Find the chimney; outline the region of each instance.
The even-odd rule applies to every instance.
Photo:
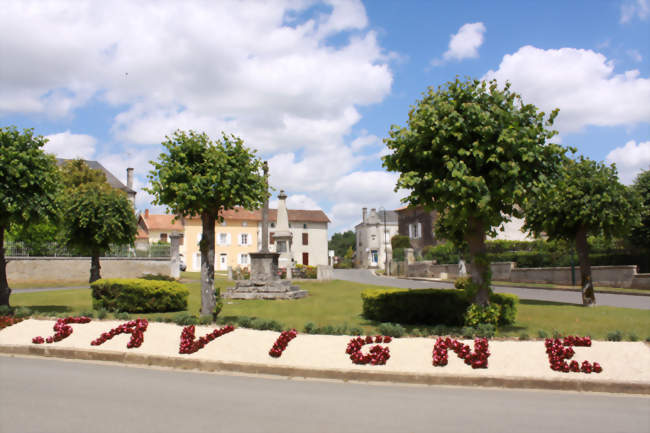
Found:
[[[367,209],[368,208],[364,207],[362,209],[362,223],[364,223],[366,222],[367,214]]]
[[[145,215],[144,213],[145,218],[148,218],[149,216],[149,209],[145,209]]]
[[[134,169],[132,168],[127,168],[127,186],[129,189],[133,189],[133,175]]]
[[[371,208],[371,214],[376,214],[376,208]]]

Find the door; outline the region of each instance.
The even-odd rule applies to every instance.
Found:
[[[377,266],[378,264],[378,251],[376,250],[372,250],[371,253],[371,266]]]
[[[219,269],[222,270],[227,270],[227,254],[223,253],[221,253],[219,257]]]
[[[306,266],[310,265],[309,264],[309,254],[307,252],[303,252],[302,255],[302,264]]]

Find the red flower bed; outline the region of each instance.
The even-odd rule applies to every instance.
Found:
[[[55,334],[45,339],[41,336],[35,337],[31,340],[33,344],[51,343],[60,341],[66,338],[73,333],[73,328],[68,324],[73,323],[78,324],[83,323],[87,323],[91,321],[91,319],[84,316],[78,317],[72,317],[62,318],[57,320],[53,327]]]
[[[143,342],[143,336],[148,326],[148,321],[145,319],[137,319],[123,324],[107,332],[102,333],[98,339],[91,341],[91,345],[96,346],[100,345],[117,335],[125,333],[131,333],[131,338],[127,344],[127,348],[135,348],[140,347]]]
[[[216,329],[195,341],[195,325],[185,326],[182,332],[181,337],[179,353],[182,354],[191,354],[203,348],[207,344],[216,338],[221,336],[234,330],[235,328],[229,324],[220,329]]]
[[[569,363],[566,361],[571,359],[575,353],[572,346],[578,346],[591,347],[591,337],[568,336],[563,339],[553,339],[547,338],[545,341],[546,352],[549,358],[550,366],[552,370],[566,373],[571,372],[582,372],[588,374],[593,373],[598,373],[602,372],[602,368],[598,362],[594,362],[584,361],[581,365],[578,361],[573,360]]]
[[[433,353],[433,366],[444,366],[448,364],[448,350],[452,349],[460,358],[464,360],[467,365],[471,365],[473,369],[489,367],[487,359],[490,355],[488,348],[488,340],[485,338],[476,338],[474,341],[474,352],[472,352],[470,347],[457,340],[448,338],[438,338],[434,346]]]
[[[288,345],[289,342],[297,336],[297,331],[294,329],[282,332],[281,334],[275,342],[273,346],[269,351],[269,355],[276,358],[280,357]]]
[[[1,330],[12,325],[20,322],[25,319],[21,318],[15,318],[12,316],[0,316],[0,330]]]
[[[369,353],[364,355],[361,350],[364,345],[373,343],[373,337],[369,336],[364,337],[366,338],[360,337],[353,338],[348,344],[346,351],[353,363],[358,364],[384,365],[390,357],[390,352],[388,347],[383,347],[377,344],[370,349]],[[389,336],[376,335],[374,339],[374,343],[390,343],[393,339]]]

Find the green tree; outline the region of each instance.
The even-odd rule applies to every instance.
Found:
[[[9,305],[9,298],[11,291],[8,284],[6,270],[7,261],[5,257],[4,242],[5,233],[12,225],[17,224],[25,226],[37,222],[42,218],[56,214],[56,198],[59,185],[58,172],[54,157],[43,152],[42,147],[48,140],[43,137],[34,135],[33,130],[27,129],[20,132],[14,127],[2,127],[0,131],[0,305]]]
[[[650,169],[643,171],[636,177],[632,188],[637,193],[641,200],[642,206],[640,224],[632,229],[629,239],[632,244],[645,250],[650,250]]]
[[[335,233],[330,240],[328,244],[328,250],[334,250],[336,256],[341,258],[345,255],[348,248],[352,248],[354,250],[356,247],[356,235],[351,229],[342,233]]]
[[[113,188],[106,184],[88,183],[68,190],[70,195],[65,202],[66,216],[64,220],[68,244],[83,253],[91,256],[90,276],[89,281],[91,283],[101,278],[100,271],[100,256],[106,252],[112,245],[133,245],[137,228],[137,223],[131,203],[124,192]]]
[[[61,167],[64,196],[62,200],[62,207],[65,215],[61,217],[65,231],[65,238],[68,245],[82,253],[91,256],[91,261],[89,282],[91,283],[101,278],[101,271],[100,256],[110,249],[111,245],[133,245],[137,228],[137,223],[131,203],[124,192],[113,188],[107,183],[105,173],[100,170],[92,169],[81,159],[69,160]]]
[[[200,216],[202,223],[202,237],[199,245],[201,254],[201,315],[212,314],[216,304],[214,289],[215,222],[223,220],[220,211],[238,206],[249,209],[259,208],[268,196],[266,181],[261,171],[262,161],[255,157],[255,151],[247,148],[241,139],[233,135],[229,136],[222,133],[221,139],[214,142],[204,133],[179,130],[162,142],[168,152],[159,154],[158,161],[151,162],[155,169],[149,172],[151,187],[147,190],[155,196],[154,203],[167,205],[173,214],[187,216]]]
[[[436,89],[430,88],[410,111],[406,127],[392,126],[388,138],[384,140],[391,153],[382,158],[387,170],[401,173],[395,188],[407,189],[411,193],[404,201],[412,205],[421,205],[438,211],[439,217],[436,223],[436,233],[458,245],[467,244],[471,261],[470,268],[472,279],[477,287],[476,304],[487,305],[489,296],[490,271],[485,244],[486,234],[494,232],[492,228],[499,226],[511,216],[521,216],[520,204],[536,183],[551,175],[564,156],[565,148],[548,142],[557,132],[549,130],[557,113],[556,109],[548,118],[533,105],[524,104],[519,95],[511,91],[508,82],[502,90],[498,88],[496,81],[456,80]]]
[[[536,234],[544,233],[551,239],[562,239],[574,242],[578,253],[580,268],[583,305],[594,305],[595,301],[589,256],[589,245],[586,238],[590,235],[611,238],[615,236],[624,236],[639,220],[640,204],[636,195],[630,189],[619,183],[615,165],[610,166],[581,157],[577,160],[566,159],[559,176],[551,183],[537,189],[535,193],[529,196],[525,205],[525,228]]]

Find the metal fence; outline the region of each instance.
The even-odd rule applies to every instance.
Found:
[[[4,243],[5,255],[11,257],[77,257],[88,256],[76,250],[57,243],[46,243],[35,246],[28,246],[24,242],[16,241],[7,241]],[[150,244],[147,246],[140,246],[136,249],[128,245],[113,245],[101,256],[106,257],[171,257],[171,248],[170,244]]]

